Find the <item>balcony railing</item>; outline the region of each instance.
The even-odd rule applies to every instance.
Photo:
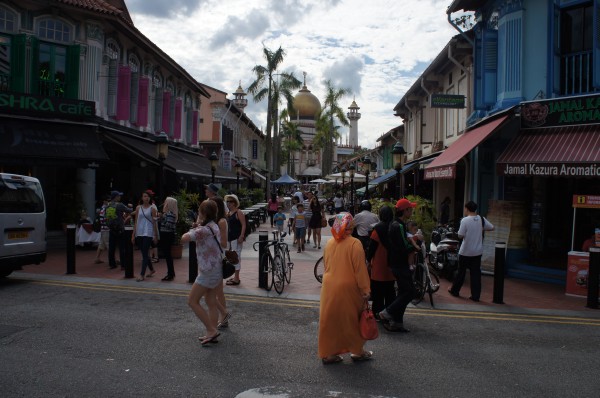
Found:
[[[55,81],[43,79],[39,79],[39,94],[42,96],[57,97],[61,98],[65,97],[66,83],[59,81]]]
[[[561,57],[561,95],[569,95],[590,93],[594,91],[593,84],[593,56],[591,51],[584,52],[581,52],[568,54]]]
[[[10,91],[10,75],[5,73],[1,73],[0,71],[0,91]]]

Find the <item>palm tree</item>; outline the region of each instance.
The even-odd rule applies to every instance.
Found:
[[[279,119],[282,120],[282,135],[285,139],[282,147],[283,149],[283,159],[287,159],[287,174],[293,177],[294,163],[293,159],[294,153],[302,148],[303,143],[302,132],[298,128],[298,124],[290,121],[288,117],[289,114],[287,109],[282,111]]]
[[[279,100],[280,93],[283,91],[283,87],[288,87],[288,81],[293,82],[294,80],[298,81],[298,88],[300,83],[293,75],[285,72],[278,74],[276,72],[279,66],[283,61],[286,52],[280,46],[275,52],[263,46],[263,55],[267,62],[265,66],[261,65],[256,65],[252,70],[256,76],[255,81],[251,83],[247,91],[252,94],[255,102],[259,102],[266,98],[267,100],[267,135],[265,144],[267,149],[266,154],[266,164],[268,172],[272,172],[274,170],[272,161],[273,157],[274,146],[271,141],[272,134],[273,116],[276,116],[275,105]],[[279,83],[274,82],[273,77],[277,75],[281,77]],[[278,98],[274,100],[273,92],[277,92]]]
[[[279,78],[273,81],[272,99],[272,103],[274,106],[272,117],[273,133],[273,148],[282,148],[282,138],[279,133],[279,124],[278,120],[283,120],[291,113],[293,113],[293,101],[294,99],[293,90],[300,88],[302,84],[302,82],[296,78],[292,72],[290,73],[283,73],[278,75]],[[277,175],[280,171],[283,158],[280,156],[281,154],[279,150],[273,150],[273,168]],[[285,108],[282,112],[282,115],[285,111],[284,117],[278,119],[279,104],[285,104]]]
[[[322,146],[323,152],[322,167],[323,165],[323,175],[327,175],[331,173],[333,162],[333,143],[335,139],[339,138],[339,133],[337,130],[340,126],[335,126],[335,118],[343,126],[349,126],[349,122],[344,111],[338,104],[341,99],[345,96],[351,94],[350,89],[340,88],[335,88],[330,79],[325,82],[326,88],[326,95],[322,112],[317,122],[317,136],[320,132],[323,136],[319,142]]]

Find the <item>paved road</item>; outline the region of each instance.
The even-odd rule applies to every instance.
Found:
[[[405,335],[382,333],[379,339],[366,345],[375,352],[375,360],[357,365],[347,359],[341,364],[323,366],[316,356],[318,317],[318,302],[245,296],[227,296],[233,315],[230,328],[224,332],[218,344],[203,349],[196,339],[203,331],[186,304],[188,286],[157,288],[132,284],[83,283],[67,280],[30,280],[11,278],[0,282],[0,383],[3,397],[118,397],[271,397],[286,398],[309,397],[429,397],[433,396],[472,397],[542,396],[549,397],[596,397],[600,388],[597,371],[600,367],[598,343],[600,320],[593,318],[532,314],[513,314],[493,312],[410,309],[405,322],[413,331]]]

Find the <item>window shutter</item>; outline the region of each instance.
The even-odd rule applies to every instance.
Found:
[[[71,99],[79,99],[79,75],[80,53],[80,45],[76,44],[77,45],[68,46],[67,49],[66,72],[66,90],[65,97]]]
[[[138,100],[139,90],[139,72],[132,72],[131,76],[130,97],[130,121],[133,125],[137,123]]]
[[[547,92],[554,94],[551,97],[559,96],[561,92],[561,69],[560,26],[560,9],[559,5],[555,3],[553,8],[554,14],[550,19],[551,27],[550,31],[551,31],[553,43],[552,44],[551,65],[549,65],[551,79],[548,80],[548,88]],[[594,55],[594,62],[596,58]],[[593,76],[596,76],[595,72]]]
[[[119,66],[118,71],[117,98],[117,103],[116,120],[128,120],[130,115],[130,102],[131,80],[131,68],[128,66]]]
[[[116,106],[117,84],[118,80],[117,75],[117,59],[110,59],[109,62],[108,92],[107,105],[107,112],[109,116],[116,116]]]
[[[154,114],[153,127],[155,132],[158,132],[162,130],[162,123],[163,101],[163,92],[162,88],[155,88],[154,103]]]
[[[31,72],[31,88],[30,93],[35,95],[39,95],[40,68],[39,63],[39,40],[35,37],[30,37],[31,53],[31,61],[32,65]]]
[[[11,52],[9,69],[10,67],[10,91],[24,93],[25,91],[26,76],[25,72],[26,70],[25,66],[26,62],[26,34],[20,34],[12,37],[10,50]]]
[[[594,0],[593,15],[593,77],[593,84],[595,88],[600,88],[600,2]]]
[[[139,79],[139,91],[138,98],[137,119],[136,124],[140,127],[146,127],[148,124],[148,109],[149,95],[150,79],[147,77],[143,77]]]
[[[191,107],[187,107],[185,112],[186,116],[186,125],[185,140],[187,144],[193,143],[192,142],[192,133],[193,115],[193,111]]]
[[[181,140],[181,135],[182,113],[183,103],[181,98],[177,98],[175,101],[174,112],[174,121],[173,138],[177,140]]]
[[[170,137],[172,137],[172,132],[170,129],[170,112],[171,106],[170,102],[171,98],[171,92],[167,91],[163,92],[162,109],[162,122],[161,126],[162,130]]]
[[[481,62],[482,60],[482,69],[483,73],[482,78],[482,84],[483,94],[482,98],[484,106],[492,106],[496,103],[497,95],[497,88],[498,44],[498,33],[496,30],[486,29],[483,32],[482,48],[483,52]]]
[[[189,144],[193,145],[197,145],[198,143],[198,137],[199,117],[199,113],[196,109],[194,112],[193,110],[192,123],[192,132],[191,139],[189,143]]]

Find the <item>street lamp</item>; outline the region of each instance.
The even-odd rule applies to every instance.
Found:
[[[236,172],[236,181],[237,191],[239,191],[240,187],[240,181],[241,167],[242,167],[241,163],[237,162],[236,163],[235,167],[234,165]]]
[[[248,183],[248,187],[249,189],[253,187],[254,183],[254,179],[256,168],[255,170],[254,166],[251,166],[250,169],[251,178]]]
[[[345,202],[346,199],[345,194],[345,179],[346,173],[347,171],[345,166],[341,168],[342,184],[342,196]]]
[[[350,212],[353,216],[355,211],[354,200],[354,181],[355,169],[356,169],[354,165],[349,166],[349,174],[351,182],[351,210]]]
[[[392,153],[393,157],[394,167],[397,173],[396,178],[397,196],[399,200],[403,195],[403,190],[401,186],[402,185],[400,172],[403,167],[403,162],[404,156],[406,152],[402,144],[398,140],[393,148]]]
[[[370,157],[366,155],[363,160],[363,167],[364,173],[366,177],[366,183],[364,199],[369,199],[369,175],[371,171],[371,165],[372,163]]]
[[[157,157],[159,161],[158,190],[158,196],[160,200],[164,202],[164,191],[163,187],[164,175],[164,162],[168,156],[168,149],[169,145],[167,133],[161,131],[155,138],[157,153]]]
[[[214,185],[215,181],[215,175],[216,169],[218,162],[219,159],[215,151],[213,151],[209,158],[211,165],[211,181]]]

